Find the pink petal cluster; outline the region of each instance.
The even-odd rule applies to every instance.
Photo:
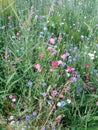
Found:
[[[73,67],[69,66],[67,68],[68,73],[69,72],[71,72],[75,70]]]
[[[51,74],[54,70],[52,69],[50,69]]]
[[[68,55],[65,54],[61,55],[62,60],[63,59],[66,59],[68,57],[66,56]]]
[[[47,49],[48,50],[52,50],[53,48],[49,46]]]
[[[42,71],[40,65],[41,64],[35,64],[34,67],[35,68],[40,72]]]
[[[63,94],[59,94],[59,98],[64,98],[64,95]]]
[[[50,44],[55,44],[55,39],[51,38],[50,38],[49,42],[50,40]]]
[[[44,58],[44,54],[40,54],[39,56],[40,58]]]
[[[63,63],[60,59],[58,62],[58,65],[61,65]]]
[[[57,67],[58,66],[58,62],[57,61],[53,61],[52,64],[53,67]]]

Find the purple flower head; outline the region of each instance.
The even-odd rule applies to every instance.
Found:
[[[9,99],[12,99],[14,97],[11,95],[10,94]]]
[[[52,96],[55,97],[57,94],[57,90],[53,90],[52,92]]]
[[[17,121],[21,121],[21,119],[22,118],[18,117]]]
[[[37,112],[35,110],[33,113],[33,116],[37,116]]]
[[[42,93],[43,98],[44,97],[48,94],[44,92],[45,93]]]
[[[42,126],[41,130],[46,130],[45,127],[46,126]]]

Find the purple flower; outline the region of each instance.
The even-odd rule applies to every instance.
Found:
[[[45,126],[42,126],[41,130],[45,130]]]
[[[32,113],[34,114],[32,115],[37,116],[37,112],[36,111]]]
[[[20,121],[21,119],[22,118],[18,117],[17,121]]]
[[[9,99],[12,99],[14,97],[11,95],[10,94]]]
[[[53,90],[52,92],[52,96],[55,97],[57,94],[57,90]]]
[[[75,78],[74,76],[72,79],[73,82],[76,82],[77,80],[76,76]]]
[[[45,93],[42,93],[43,98],[44,97],[48,94],[44,92]]]

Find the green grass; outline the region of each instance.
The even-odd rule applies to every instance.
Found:
[[[98,130],[98,1],[96,0],[57,0],[59,1],[51,0],[28,0],[30,1],[22,0],[16,0],[16,9],[12,11],[12,16],[7,11],[7,14],[1,14],[0,19],[0,129],[8,129],[22,130],[23,128],[26,130],[38,130],[42,129],[51,130]]]

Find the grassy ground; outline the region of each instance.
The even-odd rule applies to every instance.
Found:
[[[98,130],[98,0],[40,0],[16,0],[16,9],[11,9],[12,13],[4,10],[0,18],[0,130]]]

